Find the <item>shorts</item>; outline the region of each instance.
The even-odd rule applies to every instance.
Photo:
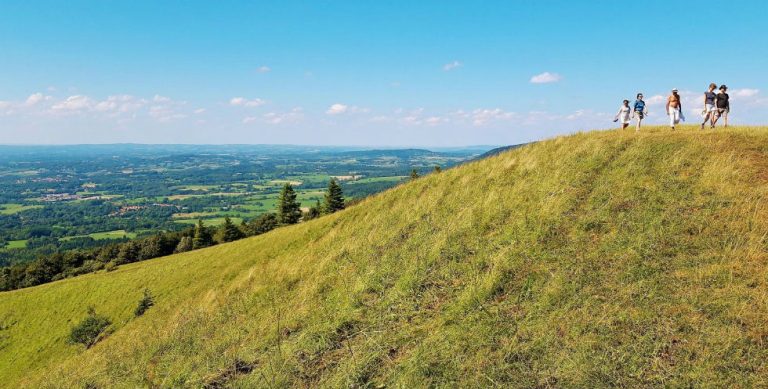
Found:
[[[728,114],[729,110],[730,109],[724,108],[717,108],[715,112],[718,116],[721,116],[725,114]]]
[[[705,104],[704,114],[711,113],[715,111],[715,107],[714,104]]]
[[[635,111],[634,113],[636,117],[640,120],[642,120],[644,117],[644,113],[641,111]]]

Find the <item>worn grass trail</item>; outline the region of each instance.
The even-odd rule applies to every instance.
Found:
[[[544,141],[401,185],[340,213],[247,240],[122,267],[113,272],[88,275],[28,289],[0,294],[0,382],[31,387],[248,387],[347,387],[385,384],[392,387],[471,386],[529,387],[686,386],[768,386],[768,207],[768,128],[739,128],[702,132],[688,128],[673,133],[658,127],[642,132],[592,132]],[[88,351],[63,341],[72,325],[83,317],[88,304],[114,319],[113,333]],[[156,295],[156,305],[140,318],[130,317],[145,287]]]

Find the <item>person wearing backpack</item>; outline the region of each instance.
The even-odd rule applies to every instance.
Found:
[[[724,127],[728,127],[728,114],[730,110],[729,96],[727,93],[727,89],[728,89],[726,85],[720,85],[719,92],[716,96],[716,100],[715,105],[716,106],[714,119],[712,124],[712,128],[714,128],[717,122],[720,117],[724,117]]]
[[[701,129],[703,130],[707,121],[709,121],[712,129],[714,127],[716,93],[714,91],[716,90],[717,86],[714,82],[709,85],[708,91],[704,92],[704,108],[702,112],[703,117],[703,121],[701,124]]]
[[[636,96],[636,99],[633,105],[633,110],[632,117],[637,119],[636,127],[636,131],[640,131],[641,123],[642,121],[647,114],[646,105],[645,101],[643,99],[643,94],[639,92]]]

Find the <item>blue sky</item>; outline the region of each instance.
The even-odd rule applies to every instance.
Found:
[[[734,1],[722,3],[651,1],[617,3],[613,1],[384,1],[276,1],[272,2],[132,1],[3,1],[0,5],[0,143],[276,143],[393,146],[443,146],[519,143],[584,129],[608,128],[621,100],[641,91],[650,99],[651,123],[665,120],[659,100],[673,87],[681,89],[689,118],[695,122],[701,93],[709,82],[728,83],[733,99],[732,123],[768,124],[768,45],[764,40],[768,1]]]

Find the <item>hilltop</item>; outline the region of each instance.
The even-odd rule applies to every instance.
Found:
[[[760,387],[768,385],[768,196],[768,128],[736,128],[707,131],[648,128],[639,135],[631,131],[590,132],[538,142],[409,182],[370,198],[342,212],[233,243],[118,267],[115,271],[92,274],[0,294],[0,386],[13,387],[349,387],[497,386],[501,387],[712,386]],[[66,343],[70,328],[85,316],[88,305],[112,319],[111,333],[90,349]],[[146,287],[155,295],[155,305],[137,319],[132,314]]]

